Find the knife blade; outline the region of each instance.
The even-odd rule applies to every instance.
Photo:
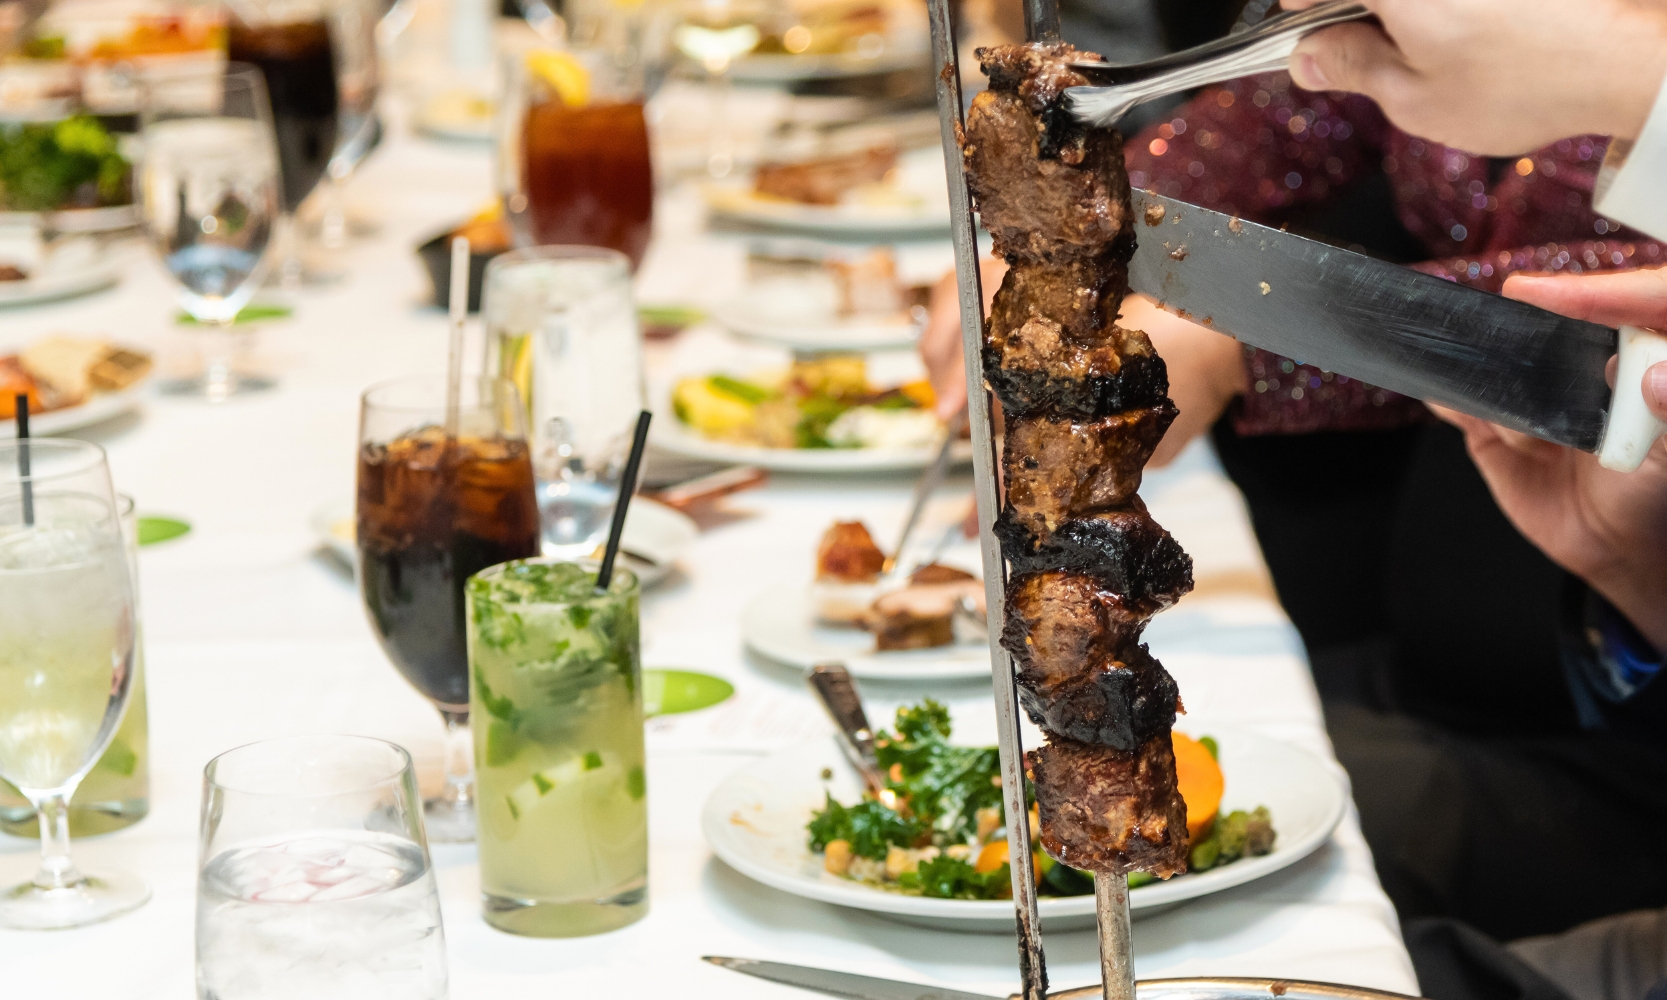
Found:
[[[1604,376],[1608,359],[1616,353],[1617,333],[1613,329],[1572,319],[1317,241],[1138,189],[1133,195],[1138,245],[1128,271],[1131,288],[1155,298],[1165,309],[1259,347],[1371,385],[1449,407],[1534,436],[1590,452],[1600,450],[1612,394]]]
[[[718,966],[774,982],[855,1000],[998,1000],[992,996],[841,972],[752,959],[717,956],[703,956],[703,960]]]

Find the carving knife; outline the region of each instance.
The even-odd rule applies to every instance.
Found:
[[[1550,441],[1598,454],[1606,467],[1631,471],[1667,427],[1648,412],[1640,393],[1643,369],[1667,357],[1667,337],[1634,328],[1613,329],[1569,318],[1320,242],[1142,190],[1132,194],[1137,245],[1129,270],[1130,288],[1153,297],[1168,311],[1302,363],[1475,416]],[[1606,383],[1605,368],[1619,344],[1621,363],[1615,392]]]

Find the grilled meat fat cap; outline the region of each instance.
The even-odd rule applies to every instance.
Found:
[[[1151,518],[1139,497],[1122,509],[1064,521],[1047,537],[1036,536],[1006,508],[993,526],[1015,574],[1060,569],[1096,576],[1111,591],[1130,601],[1150,601],[1159,609],[1169,607],[1192,589],[1192,561],[1173,537]]]
[[[1186,825],[1186,807],[1177,787],[1171,735],[1167,731],[1148,739],[1131,752],[1052,736],[1047,745],[1026,755],[1036,790],[1043,848],[1059,862],[1084,870],[1114,874],[1143,871],[1165,878],[1185,871],[1189,841]]]
[[[1133,645],[1118,658],[1101,661],[1090,670],[1071,673],[1053,670],[1037,657],[1018,673],[1020,700],[1030,718],[1050,735],[1130,751],[1151,738],[1168,736],[1177,712],[1178,689],[1174,680],[1144,645]]]
[[[1007,515],[1040,537],[1051,532],[1065,520],[1115,508],[1134,499],[1141,483],[1143,469],[1178,411],[1167,398],[1159,405],[1126,411],[1088,422],[1038,415],[1007,414],[1004,465],[1007,487]]]

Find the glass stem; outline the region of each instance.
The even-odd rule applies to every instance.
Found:
[[[468,714],[441,711],[446,727],[445,760],[445,787],[440,796],[440,800],[462,807],[468,806],[473,796],[472,752],[472,741]]]
[[[40,867],[34,879],[34,885],[43,890],[68,888],[80,883],[83,879],[70,858],[69,805],[67,794],[58,793],[39,798],[30,797],[36,809],[40,824],[42,857]]]
[[[724,178],[732,172],[735,162],[734,141],[728,117],[728,107],[730,92],[729,60],[725,59],[719,64],[717,60],[709,60],[707,64],[710,115],[708,127],[708,149],[707,166],[708,174],[714,178]]]
[[[232,321],[216,321],[204,323],[204,394],[209,402],[223,402],[235,393],[237,378],[233,365],[235,350],[235,338]]]

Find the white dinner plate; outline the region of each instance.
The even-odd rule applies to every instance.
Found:
[[[730,71],[732,79],[746,83],[781,84],[811,80],[844,78],[905,70],[926,65],[931,54],[925,48],[897,48],[884,51],[874,56],[846,53],[819,55],[796,55],[776,53],[753,54],[739,58],[732,63]]]
[[[676,561],[698,537],[699,528],[688,516],[664,504],[640,496],[633,498],[628,511],[621,546],[621,562],[637,575],[642,586],[648,587],[666,578],[676,566]],[[349,567],[356,563],[353,502],[347,498],[319,507],[311,517],[311,527],[318,541]]]
[[[30,415],[30,432],[34,435],[47,436],[61,434],[97,424],[138,408],[152,376],[147,376],[120,392],[91,393],[86,401],[76,406]],[[0,420],[0,438],[12,438],[16,431],[15,419]]]
[[[923,469],[936,458],[936,448],[930,447],[905,449],[883,448],[845,448],[831,449],[771,448],[709,440],[679,422],[668,406],[653,423],[650,440],[658,447],[683,457],[724,464],[758,466],[772,471],[823,474],[857,474],[903,471]],[[971,461],[971,442],[959,441],[952,450],[952,461],[959,466]]]
[[[880,913],[905,922],[943,929],[1012,934],[1014,911],[1011,901],[931,899],[882,890],[826,873],[820,858],[808,849],[805,827],[813,811],[822,807],[825,791],[847,804],[860,798],[860,783],[832,739],[785,749],[746,764],[727,777],[709,796],[701,812],[704,836],[717,856],[740,873],[773,888],[814,900]],[[1226,783],[1222,811],[1268,806],[1278,838],[1269,855],[1243,859],[1210,871],[1148,884],[1130,891],[1130,907],[1136,918],[1171,908],[1179,903],[1252,881],[1297,862],[1326,842],[1346,811],[1347,792],[1336,771],[1310,753],[1284,743],[1225,726],[1203,725],[1185,728],[1217,739]],[[1038,901],[1043,929],[1054,931],[1094,927],[1095,898],[1087,897],[1044,897]],[[833,772],[832,780],[821,779],[824,769]]]
[[[38,304],[85,295],[115,285],[119,279],[119,271],[113,263],[101,262],[82,267],[40,273],[23,280],[0,282],[0,308]]]
[[[903,236],[937,235],[949,231],[950,215],[941,149],[933,147],[906,151],[899,159],[893,181],[900,203],[871,204],[847,203],[830,206],[805,204],[756,195],[750,179],[730,184],[712,184],[702,190],[709,209],[715,217],[750,225],[838,236],[889,234]]]
[[[825,661],[842,661],[853,676],[861,679],[908,681],[968,679],[989,677],[991,668],[987,639],[958,620],[954,623],[957,641],[954,645],[925,649],[876,652],[874,634],[858,628],[826,625],[817,620],[809,588],[804,582],[779,581],[760,590],[744,608],[741,620],[742,637],[747,646],[768,659],[803,669]]]
[[[838,291],[830,277],[783,278],[757,282],[711,311],[714,320],[738,335],[804,352],[865,352],[914,348],[920,328],[905,315],[885,317],[842,317],[838,315]]]

